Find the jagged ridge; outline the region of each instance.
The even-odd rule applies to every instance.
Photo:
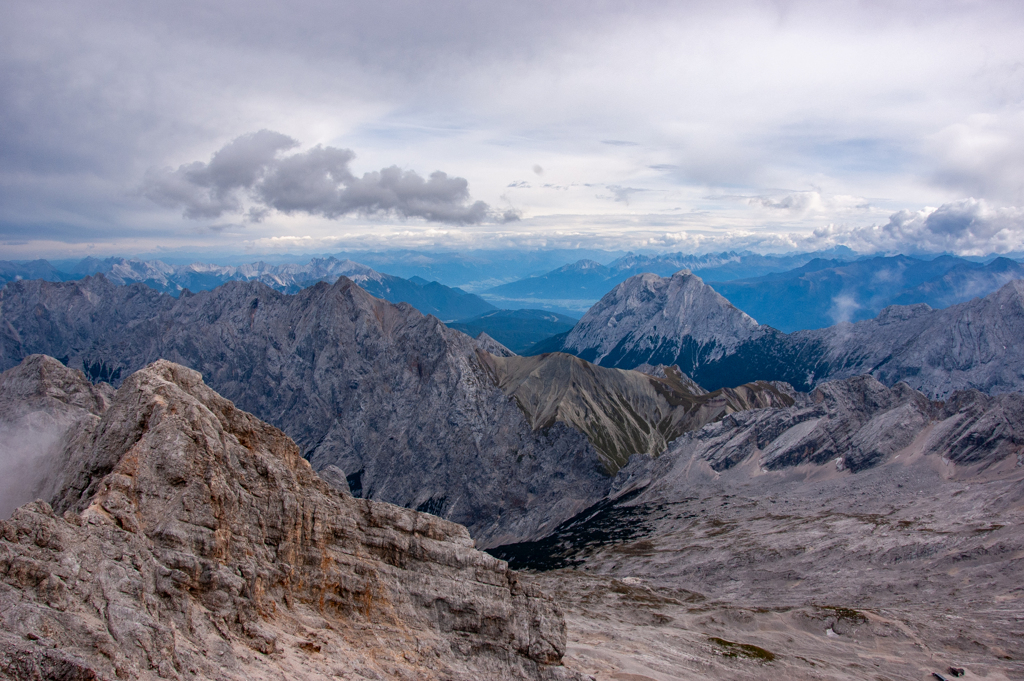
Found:
[[[682,433],[697,429],[728,414],[748,409],[789,406],[794,400],[774,386],[763,382],[708,393],[685,384],[676,370],[659,377],[639,372],[604,368],[564,353],[553,353],[532,357],[497,357],[481,354],[482,361],[492,374],[496,384],[520,406],[535,430],[549,428],[557,422],[568,424],[586,434],[600,455],[606,471],[613,475],[636,453],[659,454]]]

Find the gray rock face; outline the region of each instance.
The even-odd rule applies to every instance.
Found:
[[[483,546],[542,535],[604,495],[609,484],[593,448],[582,434],[562,425],[535,433],[517,406],[496,387],[477,357],[477,349],[501,350],[493,340],[476,341],[405,305],[393,305],[373,297],[343,277],[335,285],[320,284],[293,295],[281,294],[257,283],[230,283],[212,291],[175,299],[140,285],[117,287],[98,276],[68,283],[12,282],[0,292],[0,365],[11,368],[31,353],[42,352],[65,359],[71,367],[102,368],[98,373],[115,381],[161,357],[199,370],[211,386],[243,408],[286,430],[317,470],[333,464],[347,473],[353,494],[425,510],[465,524]]]
[[[340,494],[320,480],[284,433],[240,410],[204,385],[198,373],[162,360],[127,378],[92,429],[81,431],[67,443],[66,466],[51,504],[28,503],[0,526],[0,679],[297,678],[582,679],[559,665],[565,644],[565,622],[555,605],[501,562],[474,549],[466,529],[434,516]],[[71,392],[68,403],[83,397]]]
[[[517,565],[544,570],[544,581],[570,615],[570,639],[565,664],[600,678],[823,679],[873,678],[922,679],[955,665],[980,678],[1016,678],[1024,673],[1019,600],[1024,527],[1024,395],[989,396],[977,391],[955,392],[946,402],[933,402],[902,383],[890,389],[867,375],[823,384],[788,408],[739,412],[679,438],[657,460],[640,454],[618,473],[614,494],[541,541],[492,550]]]
[[[603,365],[627,369],[644,364],[675,364],[706,388],[737,385],[755,380],[782,380],[806,391],[826,381],[868,373],[890,387],[901,380],[933,399],[942,399],[957,390],[976,389],[991,394],[1024,390],[1024,348],[1014,340],[1024,337],[1024,281],[1012,281],[988,296],[936,311],[923,304],[887,307],[875,319],[788,334],[755,323],[694,276],[683,271],[668,279],[646,274],[627,280],[594,306],[563,342],[564,350]]]
[[[957,390],[976,389],[989,394],[1024,390],[1024,348],[1018,340],[1024,336],[1024,279],[1009,283],[988,296],[940,310],[932,310],[925,305],[891,306],[874,319],[854,324],[792,334],[788,342],[798,348],[816,348],[817,358],[811,369],[814,383],[868,372],[889,386],[901,380],[932,398],[942,399]]]
[[[934,402],[901,382],[891,389],[869,376],[858,377],[825,383],[809,394],[796,394],[795,404],[789,408],[756,410],[731,414],[717,422],[679,437],[659,460],[638,458],[620,473],[615,483],[618,490],[624,487],[623,479],[638,475],[660,488],[671,488],[677,470],[691,470],[690,459],[703,461],[716,473],[744,464],[756,462],[756,471],[779,471],[807,464],[822,465],[834,462],[836,470],[862,471],[883,464],[894,455],[914,445],[916,454],[963,465],[993,466],[1024,451],[1024,395],[1013,393],[992,397],[975,390],[955,393],[948,402]]]
[[[791,392],[792,405],[784,408],[766,408],[736,412],[680,436],[658,457],[636,455],[617,474],[609,497],[563,525],[551,536],[513,548],[499,546],[493,552],[521,567],[558,566],[565,556],[582,550],[571,537],[602,536],[587,526],[598,510],[620,503],[658,505],[662,500],[682,498],[689,492],[725,479],[768,484],[774,479],[792,480],[857,475],[892,464],[896,459],[925,461],[949,478],[961,470],[1004,477],[1024,476],[1024,395],[1013,393],[992,397],[977,391],[958,391],[947,402],[933,402],[902,382],[890,389],[868,375],[823,384],[809,394]],[[603,533],[611,541],[615,534]]]

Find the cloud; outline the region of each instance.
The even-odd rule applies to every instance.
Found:
[[[1024,209],[1013,207],[993,207],[983,200],[970,198],[942,205],[938,208],[915,211],[904,210],[893,213],[885,224],[855,228],[830,225],[816,229],[804,242],[816,246],[842,244],[861,252],[883,251],[910,254],[950,252],[962,255],[980,255],[1024,250]]]
[[[803,212],[820,202],[820,195],[816,192],[795,192],[780,197],[763,196],[751,197],[746,200],[748,204],[774,210],[794,212]]]
[[[854,315],[861,307],[852,295],[846,294],[836,295],[832,300],[832,305],[828,313],[836,324],[852,321]]]
[[[144,194],[159,205],[183,209],[183,216],[190,219],[218,218],[227,213],[241,212],[247,199],[251,205],[245,215],[253,222],[262,221],[272,209],[285,214],[303,213],[333,219],[355,214],[422,218],[428,221],[455,224],[477,224],[489,218],[489,207],[482,201],[471,202],[466,180],[437,170],[427,178],[394,166],[355,177],[348,166],[355,156],[352,150],[318,145],[306,151],[284,156],[280,154],[299,145],[297,141],[277,132],[263,130],[237,138],[215,153],[208,163],[194,162],[172,169],[150,170],[145,179]]]
[[[939,185],[951,189],[963,195],[967,194],[1014,203],[1024,202],[1024,111],[1012,115],[1000,114],[974,115],[961,122],[948,126],[932,137],[928,146],[935,157],[932,181]]]
[[[0,423],[0,442],[4,443],[0,449],[0,520],[7,519],[16,508],[41,496],[49,478],[55,472],[60,452],[59,444],[63,431],[49,416],[32,414],[13,423]]]
[[[648,190],[639,188],[627,187],[616,185],[608,185],[607,189],[612,192],[614,201],[629,204],[629,200],[631,195],[636,193],[649,191]]]
[[[639,146],[636,142],[627,141],[610,139],[611,140],[602,140],[601,143],[606,145],[617,146]]]
[[[504,224],[507,223],[520,221],[522,217],[522,211],[515,208],[509,208],[503,212],[499,218],[499,222]]]
[[[279,152],[295,147],[299,142],[282,134],[266,130],[240,136],[215,153],[209,163],[195,162],[183,165],[176,170],[169,168],[147,172],[144,194],[159,205],[171,208],[184,208],[184,216],[191,219],[216,218],[226,213],[241,209],[238,190],[252,188],[260,180]]]

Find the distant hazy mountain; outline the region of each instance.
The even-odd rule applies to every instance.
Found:
[[[517,297],[541,295],[550,298],[568,298],[601,295],[609,288],[607,282],[614,277],[615,271],[592,260],[584,259],[563,266],[543,275],[529,278],[488,289],[487,294],[495,296]]]
[[[804,391],[827,380],[869,373],[888,386],[902,380],[932,398],[942,398],[955,390],[972,388],[993,394],[1024,389],[1024,282],[1014,280],[988,296],[935,311],[925,304],[886,307],[875,319],[788,334],[757,323],[690,272],[681,272],[667,279],[648,274],[630,278],[603,298],[566,336],[558,348],[604,366],[630,368],[645,364],[676,365],[706,389],[738,385],[755,380],[783,380]]]
[[[1008,258],[998,258],[986,264],[949,256],[942,256],[929,261],[900,255],[895,257],[877,257],[850,262],[816,259],[797,269],[756,278],[722,282],[708,281],[709,285],[759,322],[787,332],[825,327],[843,321],[855,322],[872,318],[888,305],[926,303],[934,308],[943,308],[991,293],[1009,281],[1024,277],[1024,266]]]
[[[607,251],[592,249],[563,249],[531,250],[504,249],[500,250],[478,250],[462,252],[432,252],[405,250],[374,252],[348,252],[334,254],[338,259],[351,259],[368,265],[378,270],[407,278],[420,277],[450,286],[458,286],[468,291],[476,293],[491,287],[548,272],[568,262],[574,262],[582,258],[609,262],[624,255],[623,251]]]
[[[746,252],[727,252],[715,254],[693,255],[678,253],[653,256],[629,254],[618,259],[605,266],[593,260],[583,259],[543,274],[494,287],[480,293],[483,298],[500,307],[536,306],[551,309],[557,308],[582,314],[606,293],[623,281],[636,274],[649,273],[668,276],[682,269],[688,269],[705,278],[722,281],[744,277],[754,277],[769,273],[791,270],[820,257],[829,256],[841,259],[853,259],[857,255],[845,246],[823,252],[779,255],[762,255]]]
[[[184,288],[194,292],[210,290],[229,281],[258,281],[277,291],[293,293],[321,281],[332,283],[342,276],[348,277],[375,296],[397,303],[408,303],[425,314],[432,314],[445,321],[470,317],[494,309],[493,305],[472,294],[418,278],[408,280],[388,274],[382,274],[362,264],[332,257],[311,259],[307,264],[270,264],[262,262],[231,266],[197,263],[175,266],[156,260],[146,261],[113,257],[102,260],[90,257],[67,265],[60,272],[43,259],[22,265],[0,261],[0,284],[21,279],[43,279],[49,281],[71,281],[95,274],[101,274],[117,286],[140,282],[156,290],[177,296]]]
[[[487,334],[517,354],[521,354],[539,341],[570,330],[578,322],[577,318],[542,310],[520,309],[522,310],[495,310],[470,318],[447,324],[451,327],[476,338],[481,332]]]
[[[699,256],[679,253],[653,256],[628,255],[609,264],[609,268],[621,277],[620,281],[635,274],[650,273],[669,276],[682,269],[687,269],[706,280],[724,281],[761,276],[771,273],[785,271],[801,266],[817,258],[830,258],[842,261],[850,261],[858,257],[855,252],[843,245],[828,250],[805,253],[794,253],[778,255],[770,254],[764,255],[748,252],[726,252]]]
[[[17,263],[6,261],[0,261],[0,285],[4,284],[9,281],[13,281],[25,279],[40,279],[48,281],[61,281],[65,278],[63,273],[57,270],[52,264],[45,260],[36,260],[31,262]]]

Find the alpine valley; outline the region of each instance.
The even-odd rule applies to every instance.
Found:
[[[450,328],[420,302],[389,302],[375,286],[416,286],[425,294],[442,285],[391,277],[338,260],[310,282],[272,286],[248,274],[203,290],[118,282],[107,273],[12,279],[0,291],[0,422],[6,461],[0,539],[0,679],[204,678],[651,679],[925,679],[934,673],[995,680],[1024,678],[1024,394],[1024,288],[1012,261],[976,266],[942,262],[902,287],[858,299],[864,309],[901,296],[911,282],[933,302],[883,306],[873,318],[787,333],[757,321],[689,270],[654,273],[640,256],[627,256],[617,267],[629,272],[576,322],[551,312],[468,311]],[[817,260],[828,253],[783,262],[748,260],[762,269],[734,284],[754,301],[777,275],[796,291],[823,291],[814,281],[865,279],[854,263]],[[519,356],[479,327],[487,320],[516,332],[516,319],[572,326]],[[562,274],[608,278],[597,262]],[[969,277],[984,282],[985,297],[963,299]],[[804,305],[819,312],[837,296],[835,287]],[[735,259],[706,260],[719,276]],[[448,288],[447,303],[471,294]]]

